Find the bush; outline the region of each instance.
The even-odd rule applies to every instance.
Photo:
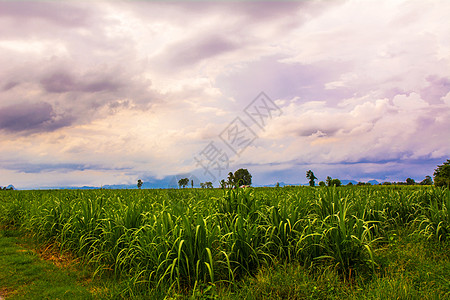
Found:
[[[437,165],[439,166],[435,169],[434,176],[434,182],[435,186],[441,187],[445,187],[450,188],[450,159],[449,159],[441,165]]]

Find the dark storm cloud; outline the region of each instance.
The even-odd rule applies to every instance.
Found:
[[[70,74],[63,72],[56,72],[58,73],[54,73],[47,77],[42,80],[41,83],[46,91],[52,93],[62,93],[76,90],[77,88],[75,83],[74,80]]]
[[[101,92],[103,91],[114,92],[118,90],[121,86],[121,84],[116,82],[112,79],[107,77],[103,74],[95,74],[92,76],[82,76],[78,78],[66,71],[58,71],[46,76],[40,81],[45,90],[50,93],[82,92],[89,93]]]
[[[12,132],[29,132],[52,131],[61,127],[70,125],[73,120],[72,118],[68,117],[63,118],[55,114],[52,106],[47,103],[28,103],[24,102],[24,103],[17,104],[0,108],[0,129]]]

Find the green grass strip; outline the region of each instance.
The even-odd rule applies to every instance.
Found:
[[[31,246],[35,244],[31,240],[20,236],[18,231],[10,229],[0,228],[0,299],[91,299],[114,298],[114,296],[106,285],[92,280],[88,272],[74,265],[70,266],[66,264],[62,266],[58,266],[53,262],[42,259]]]

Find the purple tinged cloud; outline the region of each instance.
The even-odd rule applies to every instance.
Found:
[[[358,180],[405,180],[408,176],[420,181],[450,156],[450,29],[447,12],[450,8],[449,2],[387,1],[333,1],[205,3],[121,2],[67,3],[45,2],[0,2],[0,181],[0,185],[12,184],[20,188],[114,184],[132,184],[140,178],[159,180],[172,175],[193,173],[203,181],[213,181],[194,159],[211,141],[232,160],[225,173],[244,166],[252,172],[255,184],[306,183],[305,172],[311,168],[321,181],[328,176]],[[258,138],[237,157],[218,136],[238,116],[253,129]],[[259,128],[243,111],[262,90],[281,108],[281,116],[267,119],[264,128]],[[219,180],[227,174],[216,174]]]
[[[31,103],[23,102],[21,103],[0,108],[0,130],[4,130],[9,132],[24,133],[31,133],[43,131],[53,131],[62,127],[69,126],[72,121],[71,117],[60,116],[56,115],[51,105],[47,103]]]

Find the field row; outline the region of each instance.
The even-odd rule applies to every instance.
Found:
[[[231,190],[202,190],[194,189],[172,190],[135,190],[51,191],[11,191],[0,193],[0,223],[22,229],[35,235],[40,241],[57,244],[83,258],[97,268],[97,272],[112,273],[121,278],[129,278],[129,295],[158,287],[173,287],[179,290],[188,290],[205,283],[234,283],[244,275],[252,274],[260,267],[273,265],[278,262],[296,262],[311,268],[321,265],[332,265],[346,279],[357,273],[372,274],[378,264],[374,249],[388,242],[394,229],[407,226],[419,234],[438,242],[448,239],[450,234],[450,191],[431,187],[381,187],[311,188],[307,187],[273,188],[250,188]]]

